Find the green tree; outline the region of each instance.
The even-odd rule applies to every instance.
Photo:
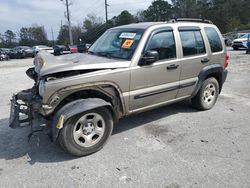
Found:
[[[22,27],[20,30],[19,35],[20,39],[19,44],[22,45],[32,46],[37,45],[46,44],[44,45],[48,44],[48,41],[46,32],[43,26],[39,26],[35,25],[31,27]]]
[[[80,43],[80,39],[82,36],[82,30],[81,26],[73,26],[72,28],[72,32],[74,44],[79,44]]]
[[[172,5],[167,2],[168,1],[160,0],[156,0],[152,2],[152,3],[148,8],[148,9],[143,12],[144,17],[146,21],[166,21],[170,19],[172,15]]]
[[[102,18],[95,16],[97,15],[92,14],[88,14],[83,23],[83,29],[87,32],[101,25],[102,25],[103,21]]]
[[[69,44],[69,30],[67,25],[62,25],[59,31],[59,33],[57,39],[58,44],[67,45]]]
[[[4,47],[4,37],[0,32],[0,46],[1,48]]]
[[[8,47],[13,47],[14,46],[15,38],[16,40],[16,35],[13,31],[9,30],[8,29],[5,33],[5,46]]]
[[[29,29],[25,27],[22,27],[20,30],[19,35],[20,39],[19,44],[22,45],[32,45],[31,42],[30,36]]]
[[[107,28],[106,24],[104,24],[101,18],[96,16],[97,15],[92,14],[88,14],[83,23],[83,31],[84,31],[81,38],[87,43],[92,43],[101,35],[105,32]],[[109,23],[111,23],[110,21]]]
[[[176,0],[172,0],[173,7],[174,13],[177,17],[182,17],[203,18],[210,19],[219,27],[222,32],[234,31],[240,28],[250,28],[246,25],[250,25],[250,5],[249,0],[236,0],[238,1],[230,0]]]
[[[142,22],[146,21],[146,19],[144,15],[144,10],[141,10],[137,12],[134,17],[135,22]]]
[[[43,26],[39,26],[35,25],[34,26],[29,28],[29,30],[31,37],[30,37],[33,44],[33,45],[37,45],[41,44],[42,45],[46,45],[48,43],[47,34]]]
[[[122,11],[115,19],[115,22],[116,26],[124,25],[129,24],[134,22],[134,16],[131,14],[126,10]]]
[[[175,14],[179,17],[191,18],[195,18],[200,17],[198,10],[199,10],[197,5],[199,1],[200,0],[172,0],[173,5],[175,8]]]

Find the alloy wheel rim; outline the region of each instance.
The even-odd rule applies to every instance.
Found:
[[[216,89],[214,84],[211,83],[207,85],[204,91],[203,95],[203,99],[205,103],[205,104],[209,105],[213,103],[216,97]]]
[[[93,146],[99,142],[102,138],[104,134],[105,130],[105,122],[102,116],[96,113],[88,113],[83,116],[75,123],[73,132],[73,136],[76,143],[80,146],[85,147],[89,147]]]

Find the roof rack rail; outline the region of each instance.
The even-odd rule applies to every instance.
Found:
[[[178,22],[196,22],[205,23],[212,24],[214,23],[210,20],[205,19],[193,18],[176,18],[169,21],[173,23]]]

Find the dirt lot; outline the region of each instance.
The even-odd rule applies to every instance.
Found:
[[[215,107],[211,111],[200,112],[193,109],[184,102],[123,119],[115,127],[113,135],[106,146],[101,151],[89,156],[81,158],[74,158],[60,149],[56,143],[51,143],[46,136],[40,135],[41,145],[37,148],[35,139],[27,144],[28,129],[14,130],[8,128],[9,102],[12,93],[32,86],[32,81],[23,73],[32,63],[32,59],[14,60],[7,62],[0,62],[0,141],[0,187],[102,187],[163,187],[168,188],[191,187],[219,187],[249,187],[250,181],[250,55],[246,55],[244,51],[230,51],[230,60],[229,75],[222,92]]]

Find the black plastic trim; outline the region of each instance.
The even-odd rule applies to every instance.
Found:
[[[190,82],[192,83],[188,83],[177,86],[175,86],[164,89],[151,92],[145,93],[138,95],[134,96],[134,99],[139,99],[151,96],[160,94],[172,91],[179,89],[186,88],[184,87],[189,87],[193,85],[195,85],[196,82]]]
[[[202,85],[202,84],[208,75],[214,73],[219,73],[221,78],[223,79],[224,69],[222,65],[220,64],[212,64],[214,65],[209,65],[203,68],[200,72],[198,77],[199,79],[198,83],[192,95],[193,96],[195,96],[198,92]],[[223,83],[224,82],[218,84],[220,84],[220,90],[221,90]]]
[[[180,85],[179,89],[180,87],[180,89],[188,87],[195,85],[196,82],[194,82],[196,81],[192,82]]]
[[[174,90],[179,89],[179,86],[176,86],[172,87],[156,91],[151,92],[138,95],[134,96],[134,99],[138,99],[147,97],[155,95],[160,94],[167,92],[173,91]]]

